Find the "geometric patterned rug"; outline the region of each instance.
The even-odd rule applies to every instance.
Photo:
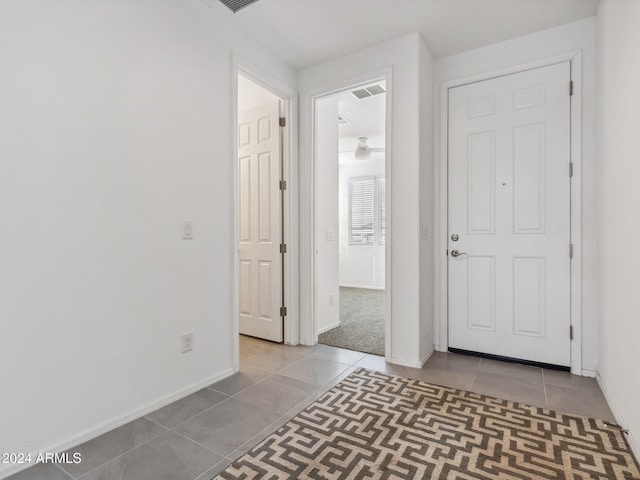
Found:
[[[620,428],[597,419],[559,413],[542,408],[367,370],[360,368],[219,474],[215,479],[314,479],[448,479],[483,480],[506,479],[640,479],[640,472]]]

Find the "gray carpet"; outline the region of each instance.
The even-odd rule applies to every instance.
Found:
[[[319,335],[318,341],[322,344],[378,355],[384,355],[384,330],[385,290],[380,290],[340,287],[340,326]]]

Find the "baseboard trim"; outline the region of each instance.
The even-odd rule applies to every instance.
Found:
[[[180,390],[167,395],[158,400],[151,402],[124,415],[117,417],[64,440],[32,451],[33,454],[41,452],[46,452],[61,453],[72,448],[146,415],[156,410],[196,392],[233,374],[235,369],[229,368],[217,374],[192,384]],[[6,478],[21,471],[33,466],[33,464],[12,464],[7,468],[0,472],[0,479]]]
[[[626,423],[623,416],[618,408],[616,403],[610,393],[599,372],[596,372],[595,378],[602,391],[609,406],[616,420],[620,426],[625,427]],[[635,457],[636,461],[640,463],[640,442],[635,437],[633,432],[629,431],[627,435],[623,435],[626,439],[629,446],[632,452]]]
[[[430,350],[423,358],[421,364],[421,368],[424,367],[424,366],[435,351],[435,346],[432,346]]]
[[[389,363],[397,365],[420,369],[422,366],[421,360],[417,359],[399,358],[394,358],[392,357],[389,362]]]
[[[317,334],[319,335],[328,331],[341,325],[341,322],[339,321],[327,326],[322,328],[318,330]]]
[[[581,375],[585,377],[596,378],[597,373],[595,370],[583,369]]]

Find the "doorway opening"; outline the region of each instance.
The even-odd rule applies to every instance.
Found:
[[[318,343],[383,356],[385,352],[385,263],[387,228],[386,162],[385,155],[386,127],[386,82],[382,80],[315,99],[315,124],[314,133],[316,180],[316,331]]]
[[[282,99],[239,71],[237,79],[237,198],[238,298],[239,334],[280,343],[284,342],[284,319],[286,315],[285,294],[285,264],[286,244],[284,223],[285,213],[285,133],[286,121],[284,113],[285,105]]]

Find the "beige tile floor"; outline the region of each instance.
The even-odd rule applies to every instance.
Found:
[[[243,454],[358,367],[362,367],[443,385],[464,389],[569,413],[614,420],[600,389],[594,379],[532,367],[446,353],[434,353],[422,369],[386,364],[382,357],[321,345],[310,347],[281,345],[240,336],[240,372],[189,396],[71,450],[82,453],[83,462],[77,465],[38,465],[13,476],[10,480],[209,480],[236,458]]]

